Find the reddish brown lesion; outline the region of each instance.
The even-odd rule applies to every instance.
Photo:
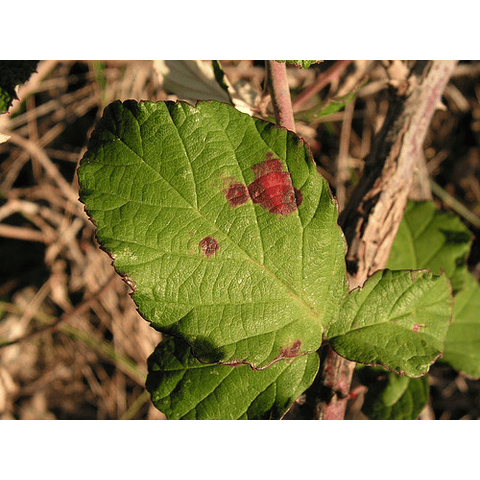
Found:
[[[242,205],[246,203],[250,197],[247,187],[243,184],[239,182],[235,182],[230,184],[228,188],[223,191],[229,203],[232,207],[236,207]]]
[[[421,327],[426,327],[426,325],[420,324],[419,323],[415,323],[413,326],[412,330],[413,332],[418,333],[419,332]]]
[[[218,241],[214,238],[209,236],[204,238],[199,242],[199,246],[202,251],[204,256],[208,258],[212,256],[214,254],[219,250],[219,245]]]
[[[293,342],[293,344],[287,347],[280,347],[280,354],[272,360],[267,364],[261,367],[259,367],[245,360],[234,359],[230,361],[225,362],[221,362],[219,364],[234,367],[248,365],[254,370],[260,371],[268,368],[279,361],[290,358],[294,358],[309,352],[300,353],[302,343],[300,339],[298,339]]]
[[[292,181],[289,172],[283,170],[283,166],[282,162],[279,158],[275,158],[272,153],[268,153],[265,160],[253,166],[252,168],[255,174],[255,179],[251,184],[247,186],[237,181],[233,180],[227,188],[223,190],[229,204],[234,208],[247,202],[250,197],[253,203],[258,204],[271,213],[287,216],[296,210],[301,204],[303,200],[303,196],[300,190],[293,187]]]
[[[281,347],[280,357],[283,358],[293,358],[298,356],[300,352],[301,346],[302,343],[300,339],[297,339],[291,346],[287,347]]]

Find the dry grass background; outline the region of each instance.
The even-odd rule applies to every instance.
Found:
[[[163,419],[163,415],[152,406],[144,389],[147,358],[161,338],[138,314],[128,294],[129,289],[114,272],[108,255],[99,249],[94,237],[94,230],[78,200],[78,187],[75,172],[91,131],[106,105],[115,99],[162,100],[169,96],[161,88],[151,62],[41,61],[35,74],[19,91],[21,102],[16,102],[9,115],[0,116],[0,131],[10,130],[13,137],[0,147],[0,344],[0,419]],[[384,70],[378,62],[354,62],[328,78],[320,94],[322,98],[346,93],[367,75],[372,80],[361,89],[355,103],[328,119],[307,119],[298,123],[298,133],[306,139],[322,171],[341,201],[348,194],[352,180],[360,174],[362,162],[386,110]],[[449,110],[436,113],[425,147],[428,172],[442,189],[458,199],[477,217],[480,213],[480,62],[466,62],[459,65],[444,97]],[[467,378],[444,365],[432,367],[432,399],[421,418],[480,418],[480,383]],[[260,63],[242,61],[222,63],[232,81],[245,80],[260,91],[264,71]],[[335,62],[327,62],[308,70],[291,69],[292,90],[313,84],[318,73],[329,72]],[[480,257],[476,243],[468,263],[478,278]],[[359,418],[358,400],[351,405],[349,418]],[[439,206],[452,208],[450,199],[443,194]],[[478,233],[479,225],[475,227],[471,218],[466,224]],[[339,159],[343,169],[334,168]]]

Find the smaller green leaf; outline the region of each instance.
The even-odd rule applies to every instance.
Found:
[[[410,201],[407,206],[390,252],[387,268],[394,270],[407,269],[429,269],[436,275],[443,270],[451,282],[454,293],[462,288],[466,277],[466,260],[472,241],[472,234],[462,223],[459,218],[449,213],[445,213],[438,210],[433,202],[416,202]]]
[[[452,282],[455,304],[453,311],[453,319],[446,338],[444,360],[453,367],[472,377],[480,377],[480,321],[478,315],[480,304],[480,287],[468,271],[466,265],[466,260],[472,241],[472,234],[457,217],[449,213],[440,212],[432,202],[409,202],[392,247],[387,268],[428,268],[435,273],[443,270]]]
[[[394,271],[384,270],[377,272],[369,278],[362,288],[354,290],[347,296],[341,308],[338,320],[327,327],[325,335],[336,352],[349,360],[372,365],[382,365],[389,370],[412,377],[417,377],[426,373],[431,365],[443,351],[444,343],[451,315],[452,302],[450,285],[445,275],[435,276],[429,271]]]
[[[336,113],[344,108],[353,101],[358,92],[359,88],[364,85],[361,86],[353,90],[347,94],[342,97],[332,99],[327,105],[323,106],[321,111],[314,117],[318,118]]]
[[[453,311],[453,319],[449,328],[445,344],[445,351],[443,359],[456,369],[463,372],[471,377],[480,378],[480,318],[479,314],[480,308],[480,286],[474,277],[468,272],[464,288],[455,298],[455,303]]]
[[[279,60],[279,62],[286,62],[300,67],[301,68],[307,69],[313,64],[322,62],[322,60],[283,60]]]
[[[360,88],[368,82],[364,81],[344,96],[330,99],[326,102],[321,103],[307,110],[302,111],[295,115],[296,120],[310,121],[339,112],[354,100]]]
[[[427,376],[419,378],[412,378],[401,376],[391,372],[386,372],[382,369],[378,368],[363,367],[358,372],[362,383],[368,387],[362,408],[363,413],[373,420],[413,420],[417,418],[428,401],[429,395],[429,384]]]
[[[231,419],[279,419],[288,409],[294,400],[310,386],[318,370],[320,357],[315,353],[280,361],[264,370],[253,370],[246,365],[230,366],[200,363],[192,354],[190,347],[185,342],[170,336],[159,344],[148,361],[149,370],[146,385],[155,406],[166,415],[168,419]]]

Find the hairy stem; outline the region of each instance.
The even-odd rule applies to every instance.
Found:
[[[267,84],[271,95],[274,112],[277,125],[284,127],[289,130],[295,132],[295,125],[291,100],[290,92],[287,79],[286,68],[286,64],[271,60],[266,61],[267,79]]]

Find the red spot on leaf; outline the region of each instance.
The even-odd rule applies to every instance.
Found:
[[[295,196],[295,200],[297,207],[301,205],[303,201],[303,196],[302,192],[298,189],[294,187]]]
[[[236,367],[244,365],[248,365],[254,370],[260,371],[268,368],[279,361],[283,360],[287,358],[294,358],[299,356],[302,343],[300,339],[296,339],[291,346],[287,347],[280,347],[280,354],[264,366],[259,367],[245,360],[236,359],[229,361],[220,363],[223,365],[227,365],[232,367]]]
[[[423,327],[427,326],[422,324],[416,323],[413,326],[412,331],[416,333],[418,333],[419,332],[421,327]]]
[[[269,174],[269,173],[280,172],[282,171],[282,163],[280,159],[274,157],[272,153],[268,152],[266,158],[264,161],[257,164],[252,167],[253,171],[255,172],[256,178]]]
[[[230,185],[224,192],[228,201],[232,207],[236,207],[241,205],[247,202],[249,198],[249,193],[246,186],[239,182],[235,182]]]
[[[256,180],[249,185],[248,189],[253,202],[260,205],[271,213],[279,214],[286,216],[296,210],[303,200],[303,196],[299,190],[293,188],[290,174],[282,169],[282,163],[280,159],[274,157],[270,152],[264,161],[252,167],[256,175]]]
[[[290,174],[282,169],[282,163],[280,159],[274,157],[272,153],[268,153],[266,159],[252,167],[256,178],[248,187],[239,182],[232,183],[224,192],[228,201],[233,208],[246,203],[250,197],[253,203],[258,204],[271,213],[287,216],[296,210],[303,200],[303,196],[301,192],[293,186]]]
[[[217,240],[212,237],[205,237],[200,241],[199,245],[205,257],[209,258],[210,257],[215,253],[217,252],[219,248],[219,244]]]
[[[283,358],[290,358],[297,357],[299,354],[301,347],[302,343],[300,339],[298,339],[289,347],[281,348],[280,357]]]

